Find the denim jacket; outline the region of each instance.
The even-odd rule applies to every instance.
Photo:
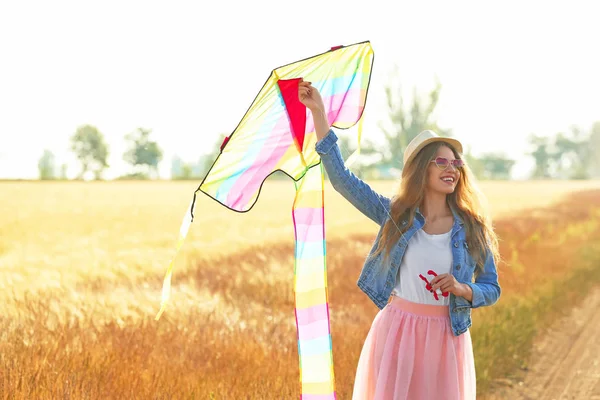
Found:
[[[319,155],[333,187],[338,192],[360,211],[380,226],[379,231],[371,250],[363,266],[357,282],[358,287],[376,304],[379,309],[383,309],[389,301],[391,293],[397,282],[399,268],[408,243],[415,232],[423,227],[425,220],[418,207],[412,225],[403,235],[391,251],[389,259],[384,265],[383,252],[376,256],[372,257],[381,237],[384,224],[390,217],[390,199],[377,193],[367,184],[352,173],[345,165],[337,143],[337,137],[331,129],[325,137],[317,142],[315,149]],[[472,290],[472,301],[451,293],[449,297],[449,313],[453,334],[457,336],[465,332],[472,325],[471,309],[495,304],[501,293],[494,259],[488,247],[483,270],[473,282],[475,263],[469,251],[462,220],[453,208],[454,222],[451,232],[451,247],[453,259],[451,272],[458,282],[468,284]],[[397,222],[404,226],[408,224],[407,220]]]

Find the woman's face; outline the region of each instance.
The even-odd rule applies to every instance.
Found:
[[[428,168],[428,180],[427,185],[430,190],[446,194],[452,193],[454,190],[460,177],[460,171],[454,168],[453,164],[449,164],[445,170],[440,169],[435,162],[430,162]],[[445,158],[451,161],[455,159],[454,154],[451,149],[445,146],[440,146],[434,158],[441,157]]]

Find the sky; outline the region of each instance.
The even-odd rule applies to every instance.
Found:
[[[233,130],[274,68],[327,50],[331,47],[370,40],[376,56],[365,115],[363,136],[378,142],[383,138],[378,123],[387,119],[384,88],[396,66],[402,93],[409,95],[415,87],[425,96],[438,78],[443,86],[436,114],[439,124],[452,132],[473,153],[500,152],[517,161],[512,173],[515,179],[525,179],[533,165],[526,139],[531,132],[545,136],[568,130],[573,124],[588,128],[600,117],[600,58],[597,53],[600,27],[596,2],[520,1],[487,2],[477,1],[318,1],[287,2],[255,0],[250,2],[114,1],[0,1],[0,178],[37,178],[37,161],[46,148],[54,153],[59,164],[67,163],[70,178],[77,174],[79,166],[69,150],[69,140],[79,125],[92,124],[104,134],[111,153],[105,178],[112,178],[130,171],[122,156],[127,147],[123,136],[139,127],[148,128],[165,153],[159,174],[168,178],[174,154],[192,163],[209,150],[214,141]]]

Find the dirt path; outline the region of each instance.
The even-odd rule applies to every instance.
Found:
[[[536,342],[529,370],[522,381],[510,384],[506,389],[500,389],[491,399],[563,400],[572,399],[600,400],[600,287],[591,292],[581,305],[559,320]]]

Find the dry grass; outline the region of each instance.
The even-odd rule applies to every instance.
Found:
[[[291,204],[294,194],[291,182],[267,182],[262,197],[250,213],[236,215],[203,195],[197,208],[197,216],[175,270],[172,304],[159,322],[152,320],[158,308],[163,272],[172,254],[180,221],[196,185],[192,183],[0,183],[3,211],[0,217],[0,387],[0,398],[201,398],[276,398],[298,398],[298,364],[293,313],[293,232],[291,224]],[[572,191],[600,187],[600,182],[482,183],[482,189],[489,197],[501,242],[502,255],[511,265],[500,265],[504,294],[499,305],[489,310],[476,310],[474,334],[479,377],[485,384],[512,367],[509,361],[498,361],[501,351],[487,351],[493,343],[502,343],[496,333],[509,326],[503,311],[514,302],[540,298],[533,289],[547,287],[570,271],[577,271],[578,250],[590,240],[598,240],[598,191],[564,200]],[[350,398],[358,354],[377,309],[354,285],[377,228],[328,187],[326,193],[329,291],[338,398]],[[539,207],[566,200],[565,204],[537,215],[530,213],[503,220],[526,207]],[[382,192],[391,192],[393,186],[379,181],[373,185]]]

